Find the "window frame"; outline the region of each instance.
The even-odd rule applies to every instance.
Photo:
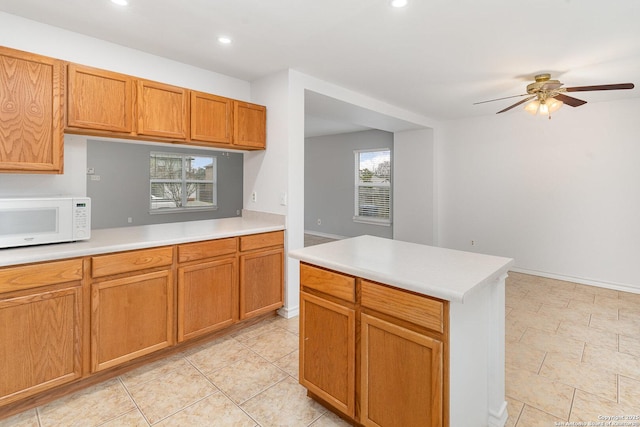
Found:
[[[393,178],[392,155],[392,150],[389,148],[377,148],[373,149],[362,149],[354,150],[354,209],[353,222],[383,226],[392,226],[392,211],[393,189],[392,182]],[[389,152],[389,178],[387,183],[376,183],[372,182],[365,185],[360,183],[360,156],[364,153],[372,153],[376,152]],[[389,217],[385,218],[370,216],[363,216],[359,215],[360,211],[359,197],[360,193],[360,187],[375,187],[388,188],[389,196]]]
[[[210,154],[196,154],[184,152],[179,152],[151,151],[149,155],[149,195],[148,200],[149,214],[167,214],[191,212],[213,211],[218,209],[217,201],[217,184],[218,162],[217,156]],[[182,206],[178,207],[159,207],[153,208],[153,184],[164,183],[181,184],[180,188],[181,202]],[[151,162],[154,157],[164,157],[171,158],[180,158],[182,163],[181,168],[181,178],[152,178],[151,173]],[[191,183],[202,184],[212,184],[212,205],[206,206],[187,206],[188,200],[187,185]],[[189,158],[199,158],[210,158],[212,165],[212,175],[210,180],[190,179],[187,178],[187,169],[186,165]]]

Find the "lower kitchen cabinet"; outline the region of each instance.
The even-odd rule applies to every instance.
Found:
[[[93,372],[100,371],[169,346],[173,345],[173,282],[171,270],[164,270],[148,273],[138,274],[92,284],[91,355]]]
[[[284,300],[284,233],[279,231],[246,236],[241,236],[240,241],[240,318],[243,319],[257,316],[282,307]]]
[[[387,321],[362,313],[361,318],[361,388],[362,392],[361,411],[361,423],[366,426],[403,427],[409,426],[442,427],[443,385],[443,342]]]
[[[304,292],[300,292],[300,316],[301,320],[300,337],[300,383],[313,393],[352,419],[355,415],[355,310],[346,306]]]
[[[174,344],[174,283],[172,266],[174,261],[173,247],[163,247],[95,256],[91,258],[91,275],[93,280],[91,284],[91,371],[96,372],[109,368]]]
[[[72,381],[82,376],[82,310],[81,286],[82,272],[82,260],[70,260],[59,262],[0,269],[0,387],[0,406],[7,404]]]
[[[180,342],[232,325],[238,319],[237,286],[237,261],[235,257],[205,262],[178,268],[178,341]]]
[[[301,290],[300,317],[300,383],[321,400],[361,425],[380,427],[440,427],[448,425],[444,418],[445,398],[446,337],[448,328],[445,302],[311,265],[302,262],[300,277]]]
[[[278,231],[174,245],[95,255],[79,258],[0,268],[0,419],[7,413],[23,410],[36,401],[39,405],[50,397],[83,383],[90,384],[97,373],[102,379],[119,373],[118,366],[128,362],[140,365],[141,357],[223,329],[236,324],[242,319],[265,314],[281,307],[283,299],[284,232]]]

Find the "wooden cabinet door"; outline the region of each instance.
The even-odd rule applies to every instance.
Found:
[[[133,131],[133,79],[129,76],[75,64],[68,64],[67,126],[71,127],[129,133]]]
[[[443,343],[437,340],[375,317],[361,313],[361,423],[366,426],[393,427],[439,427],[443,425]]]
[[[232,140],[232,123],[233,101],[230,99],[200,92],[191,91],[191,140],[196,141],[231,144]]]
[[[313,393],[351,418],[355,417],[355,310],[304,292],[300,292],[300,356],[299,373],[300,383]]]
[[[63,67],[61,61],[11,49],[0,47],[0,171],[19,173],[63,173],[63,136],[62,85]]]
[[[254,104],[238,101],[234,101],[234,121],[233,132],[234,130],[233,144],[239,147],[251,149],[266,149],[266,107]]]
[[[91,319],[91,344],[92,372],[99,371],[169,346],[173,344],[173,283],[171,271],[166,270],[116,279],[92,284]]]
[[[144,80],[137,80],[137,134],[185,140],[188,136],[189,118],[188,93],[187,89]]]
[[[263,251],[247,253],[240,256],[240,319],[253,317],[282,307],[284,299],[284,252],[282,248]]]
[[[178,338],[179,342],[219,329],[229,326],[237,320],[238,316],[237,293],[237,262],[235,257],[213,261],[178,268]]]
[[[30,295],[0,300],[0,369],[2,373],[0,383],[0,406],[71,381],[81,376],[81,290],[80,286],[48,291],[41,291]]]

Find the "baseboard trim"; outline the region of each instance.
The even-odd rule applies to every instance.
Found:
[[[527,274],[576,283],[603,288],[626,292],[640,294],[640,288],[629,284],[625,284],[610,282],[606,282],[583,278],[540,271],[514,267],[510,270],[520,273]]]
[[[292,308],[283,307],[277,310],[278,315],[282,317],[287,319],[295,317],[299,315],[299,306]]]
[[[307,234],[315,236],[334,239],[339,240],[348,238],[349,237],[337,235],[310,230],[304,230],[304,233]]]
[[[497,412],[489,410],[489,414],[488,427],[505,427],[508,417],[507,407],[507,403],[505,400]]]

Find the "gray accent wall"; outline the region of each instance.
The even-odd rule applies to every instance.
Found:
[[[389,148],[393,160],[393,133],[377,130],[370,130],[343,134],[305,138],[305,192],[304,221],[305,231],[322,235],[353,237],[365,234],[388,238],[393,238],[393,225],[389,226],[358,223],[353,221],[354,212],[355,172],[354,150]],[[321,224],[316,224],[320,218]]]
[[[243,207],[243,153],[190,148],[170,144],[162,145],[118,142],[110,140],[87,140],[87,169],[94,169],[93,174],[87,174],[87,195],[92,199],[92,228],[94,229],[221,218],[239,216]],[[212,155],[217,157],[217,210],[179,213],[149,213],[149,157],[151,151],[172,152]],[[132,218],[132,222],[128,223],[128,218]]]

